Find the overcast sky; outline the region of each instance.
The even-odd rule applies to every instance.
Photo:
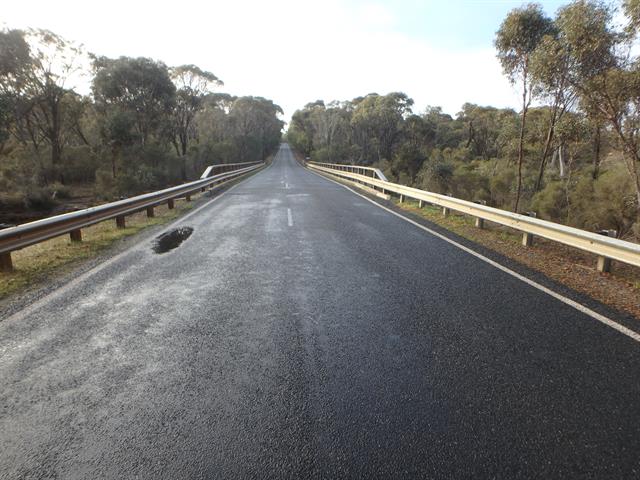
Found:
[[[193,63],[216,74],[226,83],[220,90],[237,95],[255,95],[270,98],[283,107],[286,120],[298,108],[313,100],[345,100],[372,92],[403,91],[415,100],[414,111],[421,112],[427,105],[442,106],[447,113],[456,114],[464,102],[501,106],[517,106],[517,94],[502,75],[492,44],[495,32],[507,12],[524,2],[507,0],[387,0],[382,1],[328,0],[313,2],[298,0],[163,1],[113,0],[109,2],[32,0],[6,2],[0,15],[4,26],[11,28],[39,27],[49,29],[69,39],[84,44],[89,51],[106,56],[143,56],[161,60],[170,66]],[[541,2],[549,14],[553,14],[563,1]]]

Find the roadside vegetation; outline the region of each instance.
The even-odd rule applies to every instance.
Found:
[[[560,8],[554,18],[548,18],[538,4],[530,4],[510,11],[495,36],[496,53],[509,80],[521,92],[522,104],[519,111],[465,103],[455,117],[433,106],[420,113],[412,112],[413,100],[400,91],[384,95],[373,93],[347,101],[314,101],[294,113],[286,139],[299,151],[317,161],[377,166],[392,181],[469,200],[486,201],[488,205],[519,212],[535,211],[538,217],[588,230],[614,229],[618,237],[631,241],[640,241],[640,58],[635,47],[640,20],[640,0],[627,0],[620,4],[576,0]],[[616,8],[624,15],[625,23],[618,26]]]
[[[158,189],[199,177],[206,165],[263,160],[279,146],[282,124],[280,107],[269,100],[259,97],[237,97],[221,92],[223,83],[217,76],[194,65],[168,66],[156,59],[120,57],[113,59],[86,52],[81,46],[48,30],[0,30],[0,223],[18,223],[68,210]]]

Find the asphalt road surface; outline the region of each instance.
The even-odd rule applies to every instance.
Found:
[[[285,144],[272,165],[173,225],[193,227],[193,233],[180,247],[163,254],[154,253],[149,238],[0,323],[0,478],[96,479],[101,478],[551,478],[640,479],[640,343],[384,210],[339,185],[299,167]]]

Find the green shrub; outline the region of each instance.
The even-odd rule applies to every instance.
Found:
[[[458,198],[474,201],[479,200],[490,200],[489,185],[489,180],[478,171],[475,164],[460,164],[454,169],[452,183],[453,195]]]
[[[589,210],[585,214],[592,228],[597,230],[602,229],[616,229],[621,237],[627,235],[631,230],[638,217],[638,206],[633,184],[631,177],[624,167],[619,167],[603,173],[594,183],[593,192],[593,202]]]
[[[420,188],[437,193],[446,194],[451,193],[452,181],[454,173],[454,165],[446,160],[439,160],[434,161],[428,160],[424,162],[417,176],[418,181],[417,182]]]
[[[533,210],[536,211],[540,218],[562,223],[566,221],[569,207],[568,194],[564,181],[549,181],[543,190],[534,195],[531,205]]]
[[[491,204],[499,208],[510,209],[515,197],[515,187],[517,179],[516,171],[514,167],[503,166],[490,178],[489,183],[491,198]]]

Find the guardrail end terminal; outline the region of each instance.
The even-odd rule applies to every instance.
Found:
[[[119,228],[124,229],[126,226],[125,217],[123,216],[117,216],[116,219],[116,224],[117,228]]]
[[[13,270],[13,265],[12,261],[11,252],[3,252],[5,253],[0,253],[0,271],[5,272],[12,272]]]
[[[68,234],[70,234],[70,238],[71,242],[81,242],[82,240],[82,233],[81,229],[75,229],[77,230],[73,230]]]
[[[148,218],[152,218],[156,216],[155,215],[154,207],[152,206],[146,208],[146,214]]]

